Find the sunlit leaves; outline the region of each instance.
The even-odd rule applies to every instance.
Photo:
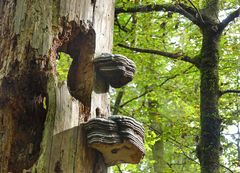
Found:
[[[114,34],[114,52],[122,54],[134,60],[137,66],[137,71],[133,81],[129,85],[124,88],[124,94],[119,111],[122,114],[131,116],[144,123],[146,131],[146,146],[147,152],[145,158],[140,165],[124,165],[121,169],[127,172],[153,172],[152,166],[159,161],[153,160],[153,147],[156,141],[160,139],[164,141],[164,157],[166,166],[163,173],[174,172],[198,172],[200,168],[196,157],[195,148],[196,143],[195,138],[199,132],[199,116],[200,112],[199,97],[199,92],[200,82],[198,69],[185,62],[172,60],[161,56],[134,52],[118,47],[117,44],[119,43],[134,47],[158,50],[176,53],[180,52],[193,58],[200,54],[202,42],[202,34],[199,28],[182,16],[171,12],[150,12],[148,13],[124,14],[118,14],[118,25],[115,25]],[[236,20],[229,25],[224,32],[219,45],[220,55],[220,61],[219,70],[220,80],[219,84],[221,90],[232,89],[239,89],[240,81],[239,77],[240,61],[240,29],[239,20]],[[239,122],[239,106],[240,100],[236,99],[236,95],[225,95],[220,99],[219,110],[223,123],[222,130],[227,129],[231,125]],[[180,2],[190,6],[200,13],[205,1],[191,0],[192,4],[188,0],[184,1],[180,1],[174,0],[170,1],[158,0],[153,1],[147,0],[134,0],[132,1],[117,1],[117,7],[122,7],[126,8],[138,5],[155,4],[164,4],[169,3],[176,4]],[[231,161],[236,161],[236,148],[234,144],[223,136],[222,142],[224,147],[223,155],[224,153],[223,163],[230,167],[234,170],[233,166],[237,164],[231,164]],[[239,6],[237,0],[220,1],[220,11],[219,22]],[[112,96],[113,102],[114,104],[114,96]],[[114,92],[117,96],[118,91]],[[227,170],[222,168],[223,172]]]
[[[63,81],[67,79],[68,70],[72,61],[71,57],[68,55],[62,52],[60,52],[59,55],[59,59],[57,61],[57,69],[58,79],[61,81]]]

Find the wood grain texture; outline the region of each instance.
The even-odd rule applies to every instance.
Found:
[[[96,42],[95,57],[99,56],[102,53],[111,53],[112,50],[113,34],[114,10],[114,1],[110,0],[104,0],[100,1],[96,1],[96,3],[94,13],[94,24],[93,26],[95,30],[96,34]],[[105,92],[109,89],[107,85],[99,75],[95,74],[93,89],[92,98],[91,109],[91,113],[92,117],[96,117],[96,111],[97,107],[99,107],[103,113],[107,115],[107,117],[110,113],[109,100],[109,96],[107,92]]]
[[[106,172],[106,167],[102,161],[101,156],[87,147],[83,130],[80,124],[88,111],[90,118],[95,116],[95,110],[98,106],[105,112],[109,113],[109,103],[106,84],[93,72],[93,68],[85,70],[86,75],[83,89],[90,89],[89,93],[91,101],[88,108],[70,97],[65,85],[58,88],[56,77],[56,59],[57,51],[62,43],[57,40],[63,31],[63,27],[61,21],[64,18],[66,22],[73,22],[82,29],[81,27],[83,23],[91,25],[96,35],[95,41],[97,46],[91,56],[89,56],[87,62],[91,62],[93,58],[103,52],[111,52],[112,46],[112,33],[114,12],[113,11],[113,1],[106,0],[93,2],[89,0],[60,0],[42,0],[38,1],[26,0],[4,0],[0,2],[0,47],[1,51],[0,66],[0,120],[0,161],[0,173],[6,173],[8,170],[14,173],[31,171],[34,172],[48,173],[58,171],[80,173],[96,172],[96,168],[101,168],[102,172]]]

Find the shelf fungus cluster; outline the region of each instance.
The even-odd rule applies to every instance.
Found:
[[[136,164],[140,162],[143,157],[145,153],[144,146],[144,130],[141,124],[132,118],[124,116],[120,116],[114,115],[107,118],[109,119],[99,118],[94,118],[88,121],[85,125],[87,135],[88,145],[102,153],[106,164],[110,166],[120,163],[131,163]]]
[[[105,80],[107,82],[113,87],[115,88],[119,88],[125,85],[131,81],[132,81],[135,71],[136,67],[135,63],[131,60],[127,58],[124,56],[116,54],[117,55],[107,53],[103,53],[98,57],[93,60],[93,62],[95,66],[96,69],[99,73]]]

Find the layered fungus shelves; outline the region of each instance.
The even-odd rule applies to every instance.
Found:
[[[109,166],[115,165],[121,163],[129,163],[136,164],[140,162],[143,157],[145,153],[144,144],[144,130],[141,124],[132,118],[131,117],[114,115],[107,118],[109,119],[101,118],[94,118],[88,121],[84,126],[86,130],[87,136],[88,145],[102,153],[106,164]]]
[[[95,66],[96,69],[100,74],[112,87],[117,88],[123,87],[125,85],[131,81],[132,81],[135,71],[136,67],[135,63],[131,60],[126,57],[125,56],[116,54],[117,55],[106,53],[104,53],[99,56],[100,57],[95,58],[93,62]]]

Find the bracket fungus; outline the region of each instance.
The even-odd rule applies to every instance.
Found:
[[[98,57],[93,60],[94,65],[96,69],[100,74],[112,87],[117,88],[123,87],[125,85],[131,81],[132,81],[135,71],[136,67],[135,63],[133,61],[122,55],[116,54],[116,55],[108,53],[103,53]]]
[[[109,119],[99,118],[94,118],[88,121],[85,125],[87,135],[88,145],[102,153],[106,164],[110,166],[121,163],[129,163],[136,164],[140,162],[143,157],[145,153],[144,144],[144,130],[141,124],[132,118],[130,117],[114,115],[107,118]]]

